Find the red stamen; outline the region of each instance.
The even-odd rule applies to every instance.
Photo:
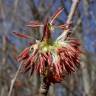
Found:
[[[12,33],[14,34],[18,37],[25,39],[27,39],[32,38],[30,36],[23,34],[15,32]]]

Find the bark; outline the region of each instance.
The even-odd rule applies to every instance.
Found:
[[[50,83],[48,79],[48,77],[43,76],[42,75],[40,79],[41,79],[40,94],[40,96],[47,96],[50,85]]]

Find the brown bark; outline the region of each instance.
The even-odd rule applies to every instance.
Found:
[[[48,77],[42,76],[41,77],[41,83],[40,90],[40,94],[38,95],[43,96],[47,96],[50,85],[50,83],[48,79]]]

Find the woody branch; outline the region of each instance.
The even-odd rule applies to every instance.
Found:
[[[72,0],[73,2],[72,6],[69,13],[68,18],[66,22],[68,24],[70,24],[71,21],[77,8],[78,4],[80,0]],[[62,34],[57,38],[57,40],[62,39],[64,40],[66,38],[69,31],[70,30],[64,30]]]

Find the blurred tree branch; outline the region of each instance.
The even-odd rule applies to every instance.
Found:
[[[41,20],[41,16],[36,6],[35,5],[34,0],[29,0],[29,4],[32,11],[33,16],[35,20]]]
[[[20,64],[18,69],[14,77],[11,81],[10,89],[8,95],[8,96],[12,96],[11,95],[15,81],[16,81],[18,75],[19,75],[22,65],[23,64]]]

